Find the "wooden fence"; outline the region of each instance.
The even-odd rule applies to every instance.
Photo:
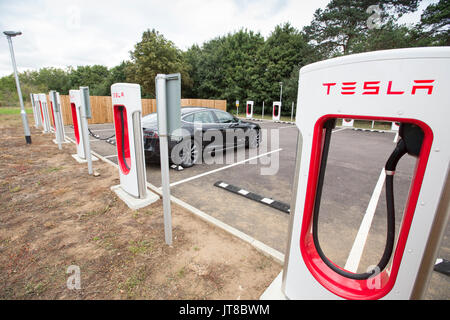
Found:
[[[90,98],[92,118],[88,120],[89,124],[113,123],[112,102],[110,96],[91,96]],[[218,109],[226,111],[226,100],[191,99],[181,99],[181,107],[187,107],[192,106],[205,107]],[[70,100],[69,95],[61,95],[61,105],[63,116],[64,125],[74,124],[72,122],[72,115],[70,105]],[[142,99],[142,114],[146,115],[150,113],[156,112],[156,99]],[[50,107],[50,101],[48,95],[47,97],[48,103],[46,104]],[[49,115],[51,115],[51,111],[49,108]]]

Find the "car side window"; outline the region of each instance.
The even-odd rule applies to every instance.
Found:
[[[214,121],[212,115],[209,111],[201,111],[203,112],[198,112],[194,114],[194,123],[214,123]]]
[[[228,113],[226,112],[215,111],[215,114],[217,118],[217,122],[220,123],[231,123],[235,122],[234,117]]]
[[[190,114],[186,116],[183,118],[183,121],[188,122],[192,122],[190,123],[194,122],[194,114]]]

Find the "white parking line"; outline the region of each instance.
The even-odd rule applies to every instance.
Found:
[[[291,126],[286,126],[275,128],[272,129],[280,129],[293,128],[297,128],[297,126],[293,125],[289,125]]]
[[[104,156],[104,158],[108,158],[117,157],[117,155],[107,155],[109,156]]]
[[[378,180],[369,203],[362,221],[356,237],[351,250],[347,259],[344,269],[345,269],[351,272],[356,272],[358,268],[361,258],[367,239],[379,199],[384,183],[386,177],[384,167],[381,172]]]
[[[338,128],[340,129],[336,129],[332,131],[333,133],[345,130],[348,128]]]
[[[99,131],[114,131],[115,129],[114,128],[106,129],[94,129],[90,128],[90,130],[94,132]]]
[[[171,184],[170,183],[170,187],[176,186],[176,185],[190,181],[214,173],[233,167],[244,163],[273,153],[282,151],[284,149],[278,148],[280,149],[275,150],[250,158],[219,168],[194,176],[175,182]]]

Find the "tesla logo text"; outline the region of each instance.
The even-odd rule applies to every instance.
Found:
[[[124,92],[113,92],[112,95],[113,98],[117,98],[124,97]]]
[[[356,82],[344,82],[340,83],[332,82],[322,84],[326,90],[326,94],[330,95],[331,91],[336,92],[337,89],[342,95],[351,95],[355,94],[358,87],[362,88],[362,95],[378,95],[381,93],[385,93],[388,95],[402,95],[409,92],[402,88],[397,88],[393,82],[389,80],[384,90],[381,84],[381,81],[366,81],[361,84]],[[411,89],[410,94],[415,95],[418,90],[423,90],[429,95],[431,95],[433,90],[433,84],[435,80],[414,80]],[[409,88],[405,89],[409,91]]]

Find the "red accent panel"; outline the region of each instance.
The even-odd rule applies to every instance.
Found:
[[[74,132],[77,145],[78,144],[80,143],[80,137],[79,132],[78,121],[77,116],[75,103],[73,103],[71,101],[72,122],[73,120]]]
[[[44,119],[42,105],[40,99],[39,101],[40,110],[42,121],[43,123],[44,121]]]
[[[114,105],[114,118],[116,138],[116,143],[118,155],[118,160],[120,168],[123,174],[127,175],[129,173],[131,166],[131,160],[129,142],[129,137],[127,121],[127,116],[126,107],[122,105]],[[123,119],[124,127],[122,130],[121,116],[121,112],[118,108],[123,108]],[[122,143],[124,146],[124,150],[122,150]],[[122,132],[124,133],[122,137]]]
[[[367,117],[351,115],[327,115],[319,118],[315,125],[312,145],[310,165],[302,225],[300,237],[300,250],[306,266],[317,281],[329,291],[345,299],[380,299],[390,292],[395,283],[403,255],[414,214],[433,140],[433,133],[430,127],[421,121],[414,119],[384,118],[378,117]],[[381,121],[406,122],[418,125],[424,132],[424,139],[421,151],[419,155],[406,205],[402,223],[400,227],[397,243],[393,253],[392,263],[390,267],[390,274],[385,270],[375,277],[368,280],[355,280],[344,277],[331,270],[322,260],[318,254],[313,242],[311,230],[313,210],[321,157],[323,148],[324,134],[323,124],[330,118],[348,118]],[[375,282],[379,286],[373,286]]]
[[[53,126],[56,132],[56,126],[54,114],[53,105],[52,101],[50,101],[51,109],[53,124]]]
[[[281,106],[277,105],[274,105],[273,108],[273,117],[278,117],[279,111],[279,107]],[[276,110],[277,112],[274,111]]]

